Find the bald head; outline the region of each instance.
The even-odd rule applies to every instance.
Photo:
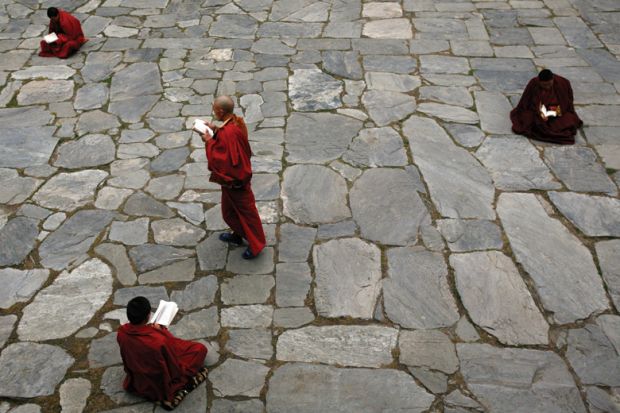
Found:
[[[216,98],[214,104],[214,109],[221,111],[223,117],[232,114],[234,110],[234,102],[231,97],[224,95]]]

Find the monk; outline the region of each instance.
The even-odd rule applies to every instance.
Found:
[[[546,69],[540,72],[538,76],[530,80],[516,108],[511,111],[510,115],[513,132],[538,140],[561,144],[574,144],[577,130],[583,123],[575,111],[573,103],[573,91],[570,83],[566,78],[553,74],[550,70]],[[543,104],[548,111],[554,111],[555,115],[548,116],[542,113]]]
[[[219,240],[237,245],[241,245],[244,238],[250,244],[241,257],[245,259],[253,259],[261,252],[266,245],[266,241],[262,225],[255,203],[255,198],[251,187],[252,169],[250,159],[252,153],[249,145],[247,128],[242,118],[233,114],[234,102],[229,96],[219,96],[213,104],[213,111],[215,119],[223,123],[218,127],[209,121],[206,125],[214,131],[213,137],[207,131],[202,137],[206,145],[206,154],[208,162],[208,168],[211,172],[210,181],[221,185],[222,192],[221,199],[221,208],[224,221],[228,224],[233,232],[220,234]]]
[[[127,315],[129,323],[122,325],[117,332],[117,337],[126,375],[123,384],[124,389],[141,397],[157,402],[166,410],[172,410],[179,405],[186,395],[207,378],[207,368],[203,366],[208,349],[200,343],[182,340],[175,337],[164,327],[156,324],[147,324],[151,314],[151,306],[149,300],[142,296],[131,299],[127,306]]]
[[[50,19],[49,30],[49,34],[55,33],[59,39],[52,43],[48,43],[42,39],[40,43],[41,50],[38,56],[47,57],[57,57],[62,59],[66,59],[75,53],[88,40],[84,37],[79,20],[67,12],[55,7],[51,7],[47,9],[47,15]]]

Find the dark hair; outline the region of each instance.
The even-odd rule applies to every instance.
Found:
[[[51,18],[58,16],[59,12],[57,8],[55,7],[49,7],[47,10],[47,15],[50,19]]]
[[[543,69],[538,75],[538,79],[541,81],[549,81],[553,79],[553,75],[552,71],[548,69]]]
[[[138,296],[130,300],[127,306],[127,317],[131,324],[135,324],[138,325],[143,323],[148,317],[151,311],[151,305],[148,299],[142,296]]]

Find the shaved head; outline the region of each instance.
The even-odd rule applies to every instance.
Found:
[[[228,115],[233,113],[234,107],[234,102],[231,97],[224,95],[216,98],[214,104],[217,107],[223,112],[223,115]]]

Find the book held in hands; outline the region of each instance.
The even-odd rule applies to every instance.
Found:
[[[49,44],[52,43],[56,42],[59,39],[56,33],[51,33],[43,37],[45,42]]]
[[[157,309],[149,321],[150,324],[158,324],[162,326],[168,327],[171,323],[178,311],[178,306],[175,302],[171,302],[160,300],[159,305]]]
[[[194,130],[202,134],[208,133],[210,137],[212,137],[214,133],[212,129],[207,126],[205,122],[203,120],[197,119],[194,121],[193,128]]]
[[[546,110],[548,109],[544,106],[546,105],[542,105],[541,110],[541,112],[544,116],[549,117],[553,117],[557,116],[557,112],[553,110]]]

